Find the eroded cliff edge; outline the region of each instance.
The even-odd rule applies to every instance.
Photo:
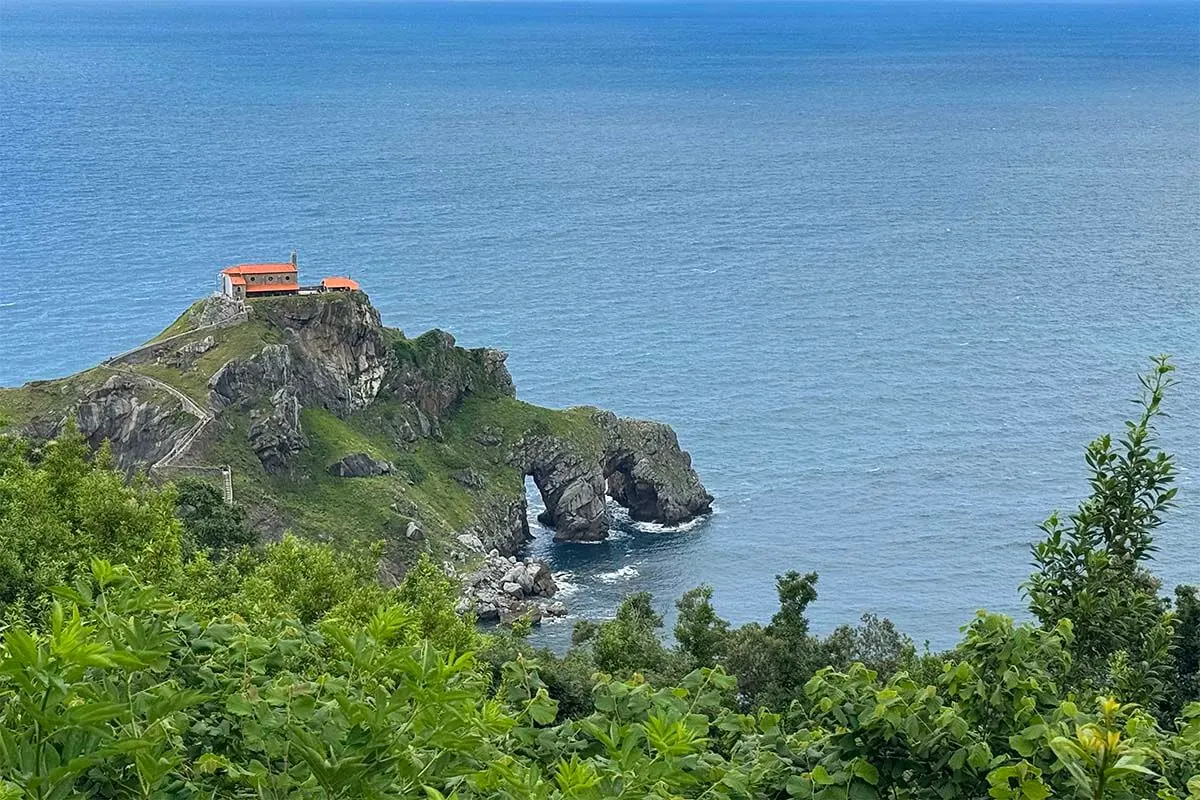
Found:
[[[0,391],[0,414],[23,433],[38,438],[52,437],[71,419],[95,447],[108,440],[117,463],[130,472],[144,469],[159,477],[213,475],[220,464],[232,466],[235,493],[266,537],[290,529],[305,535],[352,542],[382,538],[389,543],[384,570],[400,571],[413,554],[427,548],[442,558],[462,558],[465,551],[515,553],[529,537],[524,480],[531,475],[547,505],[542,520],[564,541],[598,541],[609,532],[608,497],[627,508],[634,519],[677,525],[708,512],[712,501],[669,425],[623,418],[592,408],[549,410],[519,401],[502,351],[459,348],[450,334],[435,330],[413,339],[384,325],[364,294],[267,298],[250,303],[245,312],[214,297],[196,304],[155,341],[91,370],[68,378]]]

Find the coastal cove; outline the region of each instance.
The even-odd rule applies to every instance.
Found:
[[[6,2],[0,67],[0,387],[71,374],[153,337],[213,284],[218,267],[295,250],[315,274],[349,275],[366,287],[385,324],[412,335],[444,328],[465,348],[501,348],[522,400],[552,409],[587,404],[671,425],[713,499],[714,513],[674,530],[618,517],[603,544],[555,544],[533,518],[530,554],[549,561],[572,617],[535,635],[560,645],[575,618],[608,616],[624,593],[648,589],[662,610],[692,585],[712,583],[718,610],[736,624],[771,616],[774,575],[789,569],[821,573],[812,627],[825,632],[868,611],[889,617],[916,640],[947,647],[977,608],[1026,616],[1019,591],[1041,519],[1085,495],[1084,444],[1121,424],[1150,354],[1171,352],[1180,372],[1158,431],[1179,462],[1179,505],[1159,533],[1154,571],[1169,585],[1200,580],[1200,193],[1200,65],[1193,3],[1021,5],[961,4],[365,4],[67,5]]]

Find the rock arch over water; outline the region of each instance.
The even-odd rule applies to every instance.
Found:
[[[681,449],[673,429],[661,423],[618,418],[610,412],[598,411],[592,416],[596,436],[590,441],[540,433],[526,435],[514,449],[513,463],[524,475],[532,477],[546,505],[538,520],[555,531],[555,541],[600,541],[606,538],[612,522],[606,505],[609,497],[628,509],[633,519],[670,525],[681,524],[710,511],[713,498],[702,485],[687,452]]]

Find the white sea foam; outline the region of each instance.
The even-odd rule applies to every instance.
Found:
[[[702,526],[713,516],[720,512],[719,506],[713,505],[710,513],[677,525],[669,525],[651,522],[636,521],[631,518],[627,509],[614,503],[610,503],[609,510],[614,522],[618,525],[641,533],[656,534],[665,534],[690,532]],[[623,532],[614,529],[610,534],[610,539],[619,538]]]
[[[573,540],[565,543],[571,546],[593,546],[602,545],[617,538],[610,534],[606,540]],[[553,529],[546,529],[552,534],[553,534]]]
[[[612,584],[636,577],[640,574],[637,568],[632,565],[627,565],[615,570],[608,572],[599,573],[595,576],[598,581],[605,583]]]
[[[572,596],[579,592],[580,586],[576,581],[574,573],[570,571],[561,571],[552,574],[557,588],[554,598],[561,600]]]
[[[676,525],[668,525],[650,522],[632,522],[633,527],[640,532],[655,534],[686,533],[695,530],[706,522],[706,517],[699,517],[682,524]]]

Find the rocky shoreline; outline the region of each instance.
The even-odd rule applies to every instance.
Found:
[[[567,608],[561,600],[553,600],[559,588],[546,562],[534,559],[520,559],[515,556],[503,556],[495,548],[484,556],[481,564],[468,572],[458,574],[463,593],[457,607],[460,613],[473,612],[478,622],[510,625],[523,617],[536,625],[546,618],[567,616]],[[447,571],[455,571],[451,565],[447,565]]]

